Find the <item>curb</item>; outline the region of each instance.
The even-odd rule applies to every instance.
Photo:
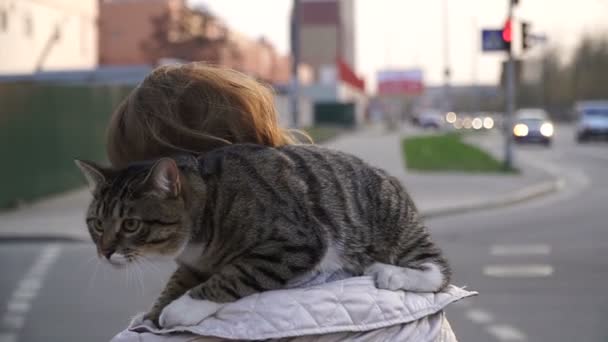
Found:
[[[537,198],[551,194],[560,190],[564,187],[565,181],[561,178],[557,178],[551,181],[543,182],[526,187],[499,198],[475,202],[463,205],[427,210],[421,213],[421,217],[425,219],[462,214],[473,211],[495,209],[521,203]]]
[[[473,211],[495,209],[521,203],[557,192],[565,188],[566,182],[559,169],[554,166],[549,165],[536,161],[523,159],[522,163],[529,167],[534,167],[542,170],[551,176],[551,180],[530,185],[502,196],[462,205],[428,210],[421,212],[421,218],[433,218],[461,214]],[[474,142],[469,142],[483,149],[487,151],[484,147],[480,146]]]

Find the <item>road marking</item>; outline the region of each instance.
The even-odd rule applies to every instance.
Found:
[[[27,300],[17,299],[13,298],[8,304],[7,307],[7,311],[10,312],[20,314],[27,313],[25,312],[29,311],[30,306],[30,302]]]
[[[0,333],[0,342],[17,342],[17,335],[13,333]]]
[[[25,323],[26,316],[31,307],[32,302],[36,297],[50,268],[57,258],[61,250],[59,245],[51,244],[44,248],[18,285],[16,290],[13,293],[6,307],[6,311],[2,317],[2,329],[6,331],[0,333],[0,342],[17,342],[19,332]]]
[[[8,314],[5,314],[2,321],[3,325],[3,328],[7,328],[11,330],[20,330],[23,326],[25,322],[24,316],[22,315],[17,315],[10,313],[6,313]]]
[[[516,278],[548,277],[552,275],[554,270],[551,265],[541,264],[524,264],[520,265],[494,265],[484,266],[483,270],[483,274],[487,276],[503,278],[511,277]]]
[[[489,325],[486,329],[489,333],[501,341],[526,341],[527,339],[523,333],[517,329],[509,325],[501,325],[497,324],[495,325]]]
[[[551,246],[546,244],[512,244],[510,245],[492,245],[490,248],[490,254],[496,256],[512,256],[535,255],[547,255],[551,253]]]
[[[489,323],[493,320],[493,316],[489,313],[485,311],[477,309],[471,309],[466,312],[466,316],[473,322],[479,324],[485,324]]]

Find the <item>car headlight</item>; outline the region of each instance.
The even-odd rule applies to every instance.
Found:
[[[545,123],[541,125],[540,131],[543,136],[547,137],[551,137],[554,133],[554,126],[550,123]]]
[[[527,125],[523,124],[518,124],[514,126],[513,130],[513,134],[518,137],[523,137],[528,135],[529,131]]]

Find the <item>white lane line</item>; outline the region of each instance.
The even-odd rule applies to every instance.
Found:
[[[527,339],[524,333],[513,327],[509,325],[499,324],[494,324],[496,325],[491,325],[486,328],[486,330],[500,341],[526,341]]]
[[[546,277],[553,275],[554,270],[551,265],[541,264],[522,264],[520,265],[492,265],[484,266],[483,270],[483,274],[487,276],[493,277],[506,278],[510,277],[515,278],[523,278]]]
[[[490,248],[490,254],[494,256],[513,256],[536,255],[549,255],[551,252],[551,246],[546,244],[513,244],[509,245],[503,244],[501,245],[492,245]]]
[[[13,298],[8,304],[7,307],[7,311],[10,312],[21,314],[27,313],[28,310],[29,312],[30,306],[30,302],[26,300],[18,299]]]
[[[5,331],[0,333],[0,342],[14,342],[18,341],[18,334],[25,323],[26,316],[31,307],[33,301],[36,297],[50,268],[57,258],[61,250],[59,245],[52,244],[45,247],[44,248],[18,285],[17,289],[13,293],[6,306],[6,310],[1,320],[2,324],[1,329]]]
[[[17,335],[13,333],[0,333],[0,342],[17,342]]]
[[[473,322],[479,324],[485,324],[489,323],[493,321],[493,316],[489,313],[485,311],[477,309],[471,309],[466,312],[467,319],[468,318]]]
[[[8,313],[4,315],[2,320],[3,328],[7,330],[17,331],[21,329],[25,323],[25,319],[23,315],[14,314],[10,313]]]

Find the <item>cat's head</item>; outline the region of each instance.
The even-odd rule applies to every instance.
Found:
[[[180,253],[190,237],[191,222],[185,206],[182,188],[183,176],[173,159],[164,158],[155,162],[135,164],[121,170],[103,168],[91,162],[76,160],[77,165],[84,175],[94,197],[87,211],[86,220],[89,232],[97,247],[98,255],[106,258],[112,264],[119,265],[136,260],[139,257],[167,256],[172,257]]]

